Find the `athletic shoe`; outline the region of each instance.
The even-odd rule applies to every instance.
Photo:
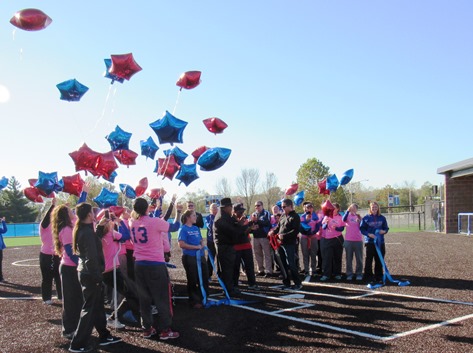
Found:
[[[104,346],[121,342],[122,340],[122,338],[112,336],[112,335],[107,336],[109,337],[101,338],[99,344],[100,346]]]
[[[260,271],[255,275],[258,276],[265,276],[265,272],[264,271]]]
[[[69,347],[68,351],[69,350],[71,352],[79,352],[77,353],[84,352],[90,352],[94,349],[93,348],[92,346],[89,346],[80,348],[75,348]]]
[[[342,279],[341,275],[337,275],[333,278],[336,280],[341,280]]]
[[[294,290],[301,290],[303,288],[302,284],[297,284],[299,285],[295,285],[291,288]]]
[[[353,275],[348,275],[346,278],[347,281],[352,281],[353,279]]]
[[[150,338],[158,333],[154,327],[151,327],[147,329],[143,329],[143,338]]]
[[[45,300],[43,303],[47,305],[52,305],[53,301],[52,303],[52,300]]]
[[[324,275],[324,277],[323,275],[320,279],[320,281],[325,282],[329,280],[331,278],[329,277]]]
[[[357,275],[356,277],[356,281],[362,281],[363,280],[363,276],[361,275]]]
[[[178,332],[172,331],[172,330],[170,327],[169,329],[162,331],[161,332],[159,336],[160,340],[176,339],[177,338],[180,336]]]
[[[107,326],[114,329],[124,329],[126,325],[125,325],[119,321],[114,319],[107,319]]]
[[[248,289],[257,291],[260,290],[259,286],[255,284],[256,285],[250,285],[249,284]]]

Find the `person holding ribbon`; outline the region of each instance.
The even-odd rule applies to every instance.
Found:
[[[182,214],[182,226],[179,232],[178,241],[179,246],[182,250],[182,262],[186,272],[187,284],[187,289],[189,297],[189,303],[193,308],[198,309],[202,308],[208,294],[208,280],[209,274],[204,250],[205,244],[199,227],[195,225],[197,218],[196,212],[189,209]]]
[[[369,214],[363,217],[360,224],[360,230],[364,237],[366,252],[364,271],[364,280],[378,283],[383,280],[383,265],[380,258],[377,253],[377,248],[379,249],[384,261],[385,251],[385,241],[384,236],[389,230],[386,218],[381,214],[378,202],[371,202],[370,207]],[[374,267],[374,277],[373,274],[373,259],[375,264]]]
[[[205,222],[207,226],[207,246],[209,255],[207,259],[207,263],[209,278],[213,275],[214,263],[212,263],[212,260],[215,261],[216,253],[216,249],[214,240],[213,229],[213,225],[215,217],[218,211],[218,206],[216,203],[212,203],[209,207],[210,214],[205,218]]]

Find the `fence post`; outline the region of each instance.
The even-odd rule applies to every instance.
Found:
[[[418,218],[419,232],[421,229],[421,217],[420,216],[421,212],[419,210],[418,212]]]

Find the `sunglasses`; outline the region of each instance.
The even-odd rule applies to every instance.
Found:
[[[263,205],[259,204],[255,204],[255,207],[261,207]]]

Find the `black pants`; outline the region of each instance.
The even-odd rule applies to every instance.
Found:
[[[127,275],[129,279],[130,279],[133,281],[135,280],[134,267],[135,260],[134,259],[134,250],[130,249],[127,249],[126,251],[127,265],[127,273],[123,275]]]
[[[252,286],[256,284],[256,280],[254,267],[254,263],[253,252],[251,248],[250,249],[238,250],[236,252],[234,267],[233,282],[236,287],[238,286],[238,282],[240,273],[240,266],[242,262],[247,276],[248,281],[248,285]]]
[[[88,346],[90,337],[93,329],[95,327],[99,334],[99,338],[106,338],[111,334],[106,327],[106,317],[104,305],[104,296],[102,282],[98,283],[88,274],[85,274],[79,271],[79,280],[81,284],[83,297],[84,302],[82,308],[79,323],[76,331],[71,343],[71,348],[77,349],[79,348]]]
[[[0,249],[0,281],[2,281],[4,279],[3,276],[2,263],[3,265],[3,251],[4,250]]]
[[[197,260],[196,256],[182,255],[182,261],[183,265],[186,272],[187,284],[187,289],[189,297],[189,303],[192,305],[198,304],[202,304],[203,296],[198,273]],[[202,280],[203,288],[208,296],[209,289],[208,284],[208,277],[209,279],[207,264],[204,255],[201,259]]]
[[[83,299],[81,285],[78,278],[77,267],[73,266],[60,265],[61,282],[62,286],[63,302],[62,320],[63,330],[62,334],[69,334],[74,332],[77,328],[83,303]]]
[[[52,283],[54,279],[58,299],[62,299],[62,295],[61,280],[59,272],[60,257],[56,255],[50,255],[40,252],[39,258],[40,268],[42,276],[41,288],[42,300],[44,301],[51,300],[52,296]]]
[[[371,280],[373,276],[373,259],[375,264],[374,267],[375,280],[379,281],[382,280],[383,274],[383,267],[376,250],[375,243],[366,243],[365,245],[366,249],[366,253],[364,271],[364,276],[366,280]],[[385,243],[380,244],[380,249],[384,259],[385,253]]]
[[[344,240],[342,235],[334,238],[322,238],[321,243],[322,248],[323,270],[323,275],[328,277],[341,275],[342,263],[343,249]]]
[[[300,285],[301,283],[298,272],[295,255],[296,245],[294,244],[287,244],[285,245],[281,245],[278,250],[278,253],[281,259],[282,264],[285,269],[287,274],[287,278],[283,279],[283,284],[288,287],[292,278],[295,285]]]
[[[211,241],[207,241],[207,246],[209,254],[211,254],[213,259],[214,259],[215,262],[216,254],[216,250],[215,243]],[[213,268],[210,257],[209,255],[207,259],[207,264],[209,277],[211,277],[213,273]]]
[[[233,282],[233,277],[236,252],[233,245],[217,244],[217,256],[219,276],[222,280],[229,294],[232,294],[234,289]]]
[[[140,312],[137,289],[136,286],[133,286],[133,281],[126,281],[123,276],[121,271],[118,267],[116,270],[116,275],[117,293],[120,293],[124,298],[119,304],[117,310],[118,314],[121,315],[125,313],[126,311],[131,310],[136,317]],[[113,274],[113,270],[103,274],[103,282],[112,289],[114,287]]]

